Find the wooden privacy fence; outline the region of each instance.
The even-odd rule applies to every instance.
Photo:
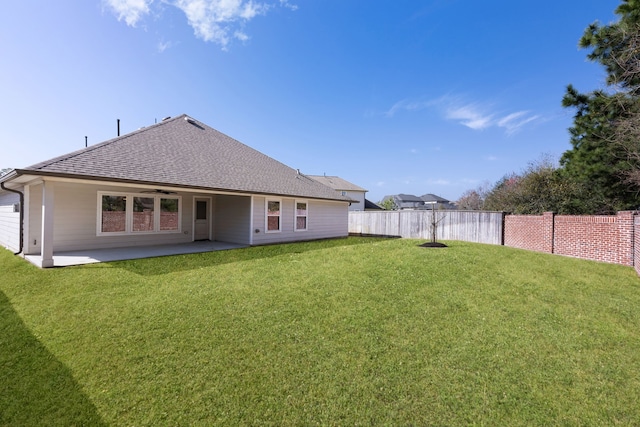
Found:
[[[455,240],[502,245],[503,241],[503,222],[504,214],[500,212],[477,211],[427,210],[405,211],[349,211],[349,234],[368,235],[395,236],[406,238],[431,239],[433,218],[434,214],[437,222],[436,229],[436,239],[441,240]]]

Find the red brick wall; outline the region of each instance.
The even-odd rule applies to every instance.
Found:
[[[640,216],[636,216],[634,219],[634,267],[638,275],[640,275]]]
[[[548,221],[547,214],[538,216],[534,215],[508,215],[505,217],[504,232],[504,245],[507,246],[543,252],[551,252],[553,248],[549,247],[552,242],[550,233],[552,229],[553,224]]]
[[[555,216],[551,213],[546,213],[540,216],[532,215],[510,215],[505,217],[505,246],[520,248],[630,266],[634,265],[634,259],[640,260],[634,252],[639,247],[633,241],[640,238],[640,221],[635,217],[635,212],[625,211],[613,216]],[[634,232],[634,227],[638,227],[639,233]]]

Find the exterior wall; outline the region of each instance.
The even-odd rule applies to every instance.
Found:
[[[360,203],[353,203],[349,206],[348,211],[365,211],[365,192],[346,191],[346,196],[354,200],[358,200]],[[339,192],[342,193],[342,191]]]
[[[257,245],[286,242],[342,237],[348,237],[348,204],[343,202],[335,202],[306,199],[308,206],[307,231],[295,231],[295,201],[300,199],[273,197],[282,201],[281,228],[281,232],[266,233],[266,221],[265,204],[266,196],[253,196],[253,229],[252,244]]]
[[[11,192],[2,192],[0,189],[0,245],[10,250],[15,252],[19,250],[20,242],[20,212],[14,212],[14,204],[19,203],[19,195]]]
[[[265,233],[265,197],[254,197],[252,214],[252,198],[247,196],[178,192],[181,197],[181,231],[173,233],[132,233],[124,235],[97,235],[98,213],[98,192],[129,193],[142,193],[149,190],[132,187],[53,181],[46,183],[54,189],[53,250],[57,252],[75,250],[113,248],[162,244],[175,244],[191,242],[193,238],[193,213],[194,197],[211,197],[212,233],[214,240],[242,244],[263,244],[348,236],[348,203],[308,200],[308,229],[304,231],[294,231],[295,216],[294,207],[296,198],[282,198],[282,231],[277,233]],[[28,215],[24,216],[27,223],[25,241],[25,254],[33,255],[41,253],[42,223],[42,184],[29,185]],[[251,231],[259,228],[259,234]],[[19,238],[17,230],[15,239]]]
[[[217,195],[215,198],[215,207],[213,216],[215,240],[226,242],[250,245],[251,221],[251,198],[244,196]]]
[[[182,194],[182,229],[180,233],[135,234],[112,236],[97,236],[98,207],[98,191],[129,192],[141,192],[140,189],[125,187],[114,187],[103,185],[92,185],[61,182],[55,182],[54,209],[54,224],[53,245],[54,251],[109,248],[160,244],[183,243],[191,241],[192,215],[192,194]],[[42,220],[41,205],[42,185],[31,186],[30,193],[29,234],[29,254],[40,253],[41,225]]]

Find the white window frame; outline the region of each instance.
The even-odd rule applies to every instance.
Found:
[[[305,231],[309,230],[309,204],[308,200],[300,199],[296,199],[294,202],[294,231],[298,232]],[[297,203],[304,203],[306,206],[306,215],[298,215],[297,208]],[[297,221],[299,217],[303,217],[306,219],[305,224],[305,228],[298,228],[298,223]]]
[[[98,191],[97,196],[97,213],[96,230],[97,236],[115,236],[138,235],[161,234],[171,234],[182,233],[182,196],[170,194],[138,193],[103,191]],[[103,196],[126,197],[125,224],[125,231],[120,232],[106,232],[102,231],[102,200]],[[133,197],[154,198],[154,211],[153,230],[147,231],[133,231]],[[178,226],[176,230],[160,230],[161,203],[161,199],[178,199]]]
[[[282,231],[283,204],[282,199],[276,198],[265,198],[265,233],[278,233]],[[279,226],[277,230],[269,230],[269,202],[275,202],[279,203],[279,213],[278,217],[279,219],[278,224]],[[274,214],[270,216],[275,216]]]

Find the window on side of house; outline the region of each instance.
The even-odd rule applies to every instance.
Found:
[[[308,201],[296,200],[295,203],[295,231],[303,231],[307,230],[308,222]]]
[[[138,233],[163,233],[180,232],[181,212],[181,196],[154,195],[127,193],[116,193],[98,192],[99,205],[98,214],[98,235],[108,235]]]
[[[155,214],[154,216],[155,198],[153,197],[133,197],[132,232],[150,232],[154,231],[154,222]]]
[[[266,232],[277,232],[281,231],[281,200],[273,199],[266,199]]]
[[[161,197],[160,200],[160,231],[179,231],[179,200],[176,198],[169,198]]]
[[[126,225],[127,197],[123,195],[101,195],[100,201],[101,199],[100,221],[99,222],[100,226],[99,233],[122,233],[126,232]]]

